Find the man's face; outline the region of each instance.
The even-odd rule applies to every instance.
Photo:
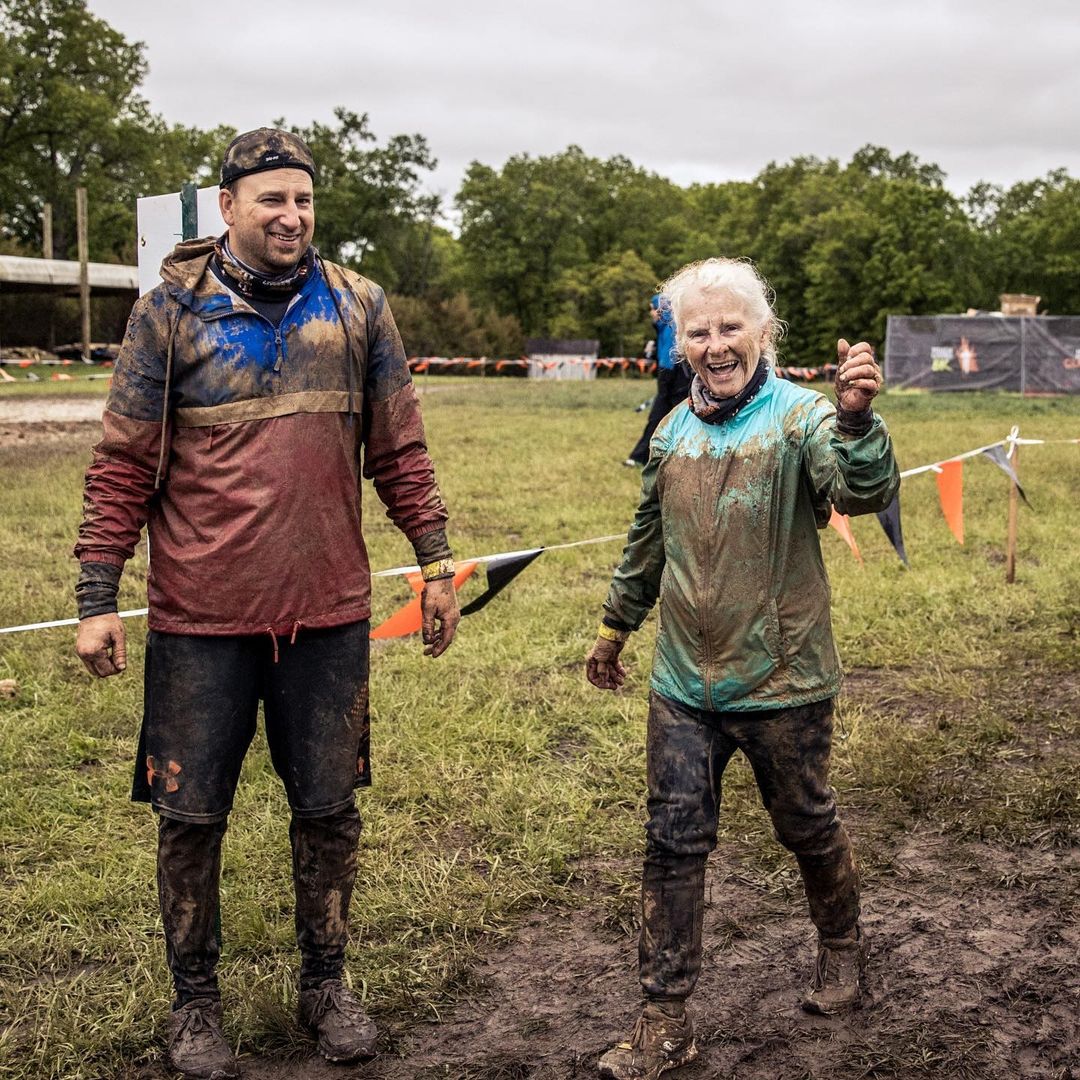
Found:
[[[312,179],[303,169],[288,168],[265,171],[241,177],[228,189],[222,189],[218,196],[223,219],[229,227],[229,247],[239,259],[261,273],[276,275],[286,272],[298,263],[311,243],[315,219]]]
[[[767,328],[755,325],[742,299],[726,290],[700,290],[686,296],[680,305],[678,320],[678,331],[691,367],[701,378],[710,394],[718,399],[736,396],[743,388],[755,370],[767,338]]]

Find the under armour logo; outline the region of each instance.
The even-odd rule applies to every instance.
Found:
[[[172,760],[168,760],[163,766],[159,766],[153,756],[147,756],[146,760],[148,785],[152,786],[156,777],[164,782],[164,790],[168,793],[176,792],[179,787],[179,782],[176,778],[182,771],[180,764]]]

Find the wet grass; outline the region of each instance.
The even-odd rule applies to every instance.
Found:
[[[652,625],[627,647],[633,677],[619,697],[592,691],[581,673],[619,543],[546,553],[481,613],[466,621],[451,654],[431,664],[414,641],[380,644],[373,659],[374,789],[360,797],[365,821],[348,970],[376,1013],[435,1016],[466,979],[478,944],[509,931],[515,915],[543,901],[578,903],[580,857],[625,859],[640,850],[644,776],[642,746]],[[835,624],[844,665],[855,671],[836,748],[836,784],[857,822],[867,874],[890,874],[892,846],[914,824],[1006,845],[1075,846],[1080,823],[1075,777],[1080,747],[1075,684],[1080,630],[1080,566],[1075,545],[1080,446],[1024,447],[1019,470],[1035,511],[1022,511],[1017,584],[1005,585],[1003,562],[1008,479],[988,460],[965,466],[966,545],[957,546],[941,518],[932,474],[905,482],[904,529],[912,566],[903,568],[873,518],[853,523],[867,565],[859,567],[831,530],[822,539],[834,586]],[[0,1074],[17,1078],[126,1076],[159,1051],[169,990],[153,887],[154,824],[147,810],[127,803],[141,701],[142,624],[135,622],[128,674],[93,683],[74,657],[66,630],[0,638],[0,677],[17,679],[18,695],[0,706],[0,979]],[[643,384],[615,379],[590,385],[432,379],[425,403],[430,443],[453,519],[452,537],[459,557],[624,532],[635,503],[638,477],[618,464],[638,436]],[[261,738],[249,754],[224,851],[222,975],[231,1035],[244,1049],[287,1049],[297,1044],[286,805]],[[8,570],[0,583],[0,626],[68,615],[85,446],[56,443],[0,450],[0,534]],[[883,399],[903,468],[922,464],[1001,438],[1017,422],[1025,435],[1062,439],[1080,436],[1080,400],[902,396]],[[773,843],[747,768],[736,761],[725,784],[724,838],[744,854],[744,872],[785,895],[798,886],[788,857]],[[934,1043],[927,1034],[882,1060],[853,1049],[851,1067],[865,1075],[936,1075],[960,1051]],[[411,552],[369,492],[365,530],[375,568],[411,562]],[[409,597],[401,579],[376,583],[376,616],[383,617]],[[124,577],[122,606],[142,606],[146,566],[139,558]],[[611,924],[626,924],[633,879],[614,876]]]

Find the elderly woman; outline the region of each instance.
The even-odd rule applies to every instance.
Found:
[[[648,813],[639,962],[645,1005],[630,1040],[611,1049],[600,1060],[601,1075],[622,1080],[651,1078],[692,1060],[698,1054],[685,1004],[701,969],[705,862],[716,841],[722,773],[736,749],[747,755],[779,841],[796,855],[820,944],[814,979],[802,1005],[810,1011],[831,1014],[858,999],[866,946],[859,924],[859,886],[852,849],[828,782],[833,705],[842,677],[830,626],[830,590],[817,537],[834,508],[847,515],[884,510],[898,491],[899,476],[886,426],[870,407],[882,379],[869,344],[838,341],[837,406],[820,394],[777,378],[773,370],[779,326],[765,282],[748,262],[716,258],[683,267],[662,288],[675,316],[678,351],[694,371],[689,398],[666,417],[653,436],[638,509],[609,592],[598,638],[587,658],[587,677],[597,688],[616,690],[626,677],[619,655],[629,634],[640,627],[658,596],[661,605],[649,706],[647,743]]]

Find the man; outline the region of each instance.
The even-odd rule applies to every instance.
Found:
[[[444,507],[426,448],[420,412],[393,317],[377,284],[321,259],[313,246],[315,165],[307,145],[289,132],[262,128],[233,139],[221,167],[220,209],[229,231],[221,238],[181,243],[163,263],[161,284],[137,302],[131,316],[104,415],[104,432],[86,476],[84,516],[75,552],[80,561],[78,654],[95,676],[113,676],[125,668],[125,639],[115,602],[121,570],[147,523],[151,554],[145,707],[132,798],[150,802],[159,816],[158,888],[175,998],[169,1026],[168,1057],[182,1075],[206,1080],[239,1075],[223,1033],[216,975],[220,847],[242,762],[263,700],[269,751],[289,797],[300,970],[299,1016],[329,1060],[349,1061],[374,1054],[376,1029],[341,981],[360,822],[353,788],[369,782],[367,697],[370,570],[361,531],[360,460],[394,522],[411,541],[426,582],[422,600],[424,653],[436,658],[451,645],[459,618]]]
[[[650,299],[650,316],[656,330],[657,388],[643,432],[637,443],[623,464],[628,467],[642,468],[647,463],[651,438],[661,420],[688,396],[691,374],[685,364],[680,362],[676,348],[676,328],[670,305],[657,294]]]

